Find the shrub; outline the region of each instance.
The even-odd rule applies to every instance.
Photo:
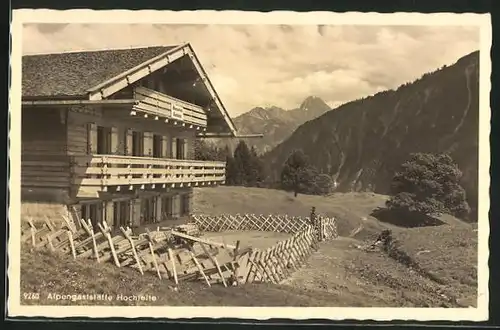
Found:
[[[389,209],[397,211],[414,212],[424,214],[435,214],[448,213],[460,217],[464,217],[469,214],[470,208],[466,200],[465,190],[461,187],[459,183],[462,173],[448,154],[433,154],[417,153],[411,155],[409,160],[402,164],[402,170],[396,173],[393,179],[391,187],[392,197],[387,201],[386,205]]]

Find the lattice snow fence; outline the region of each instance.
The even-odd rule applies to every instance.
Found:
[[[206,232],[219,232],[232,230],[249,231],[266,231],[286,233],[295,233],[301,231],[311,224],[310,218],[306,217],[292,217],[285,215],[269,215],[241,214],[231,215],[224,214],[219,216],[199,215],[192,215],[193,222],[197,224],[199,229]],[[319,216],[315,220],[313,226],[319,234],[321,240],[333,238],[337,237],[337,229],[335,219]]]
[[[285,215],[269,215],[241,214],[231,215],[223,214],[218,216],[200,215],[193,215],[192,217],[194,221],[202,231],[211,232],[218,232],[231,230],[252,231],[267,231],[289,233],[295,233],[306,227],[308,224],[308,218],[298,217],[292,217]]]
[[[336,222],[334,218],[320,217],[317,220],[317,222],[319,227],[317,231],[319,234],[319,238],[321,241],[336,238],[338,237]]]
[[[130,267],[136,269],[142,274],[146,272],[152,272],[160,278],[167,278],[173,280],[177,286],[180,281],[195,280],[202,280],[209,286],[215,283],[220,283],[227,287],[229,281],[237,278],[236,273],[238,266],[238,242],[234,245],[216,242],[187,234],[187,232],[198,232],[194,229],[194,224],[180,226],[163,230],[151,231],[138,235],[133,235],[131,230],[122,228],[117,232],[110,229],[105,222],[97,224],[96,229],[90,221],[81,220],[79,229],[69,223],[56,225],[47,218],[43,224],[36,226],[32,221],[28,220],[29,227],[22,229],[22,241],[28,243],[37,248],[48,247],[52,250],[71,255],[74,259],[93,260],[99,263],[110,262],[119,267]]]
[[[247,254],[240,257],[239,261],[238,278],[240,283],[267,282],[278,284],[290,277],[293,272],[297,270],[305,264],[310,254],[318,249],[318,238],[312,227],[308,225],[302,230],[286,240],[281,241],[275,245],[265,250],[253,249]]]

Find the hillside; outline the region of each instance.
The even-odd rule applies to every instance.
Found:
[[[474,52],[458,60],[455,64],[425,75],[417,81],[403,85],[396,90],[391,90],[345,104],[340,107],[302,125],[286,140],[264,156],[264,160],[269,166],[272,178],[277,179],[285,160],[294,149],[302,149],[316,167],[323,172],[331,174],[338,184],[337,191],[363,191],[368,190],[384,194],[388,192],[392,176],[398,169],[400,164],[413,152],[449,152],[464,174],[462,184],[466,190],[470,206],[475,212],[477,205],[478,142],[479,84],[479,52]]]
[[[373,210],[384,205],[387,196],[368,192],[335,193],[328,196],[299,195],[296,199],[292,194],[280,190],[238,187],[196,188],[194,197],[195,213],[212,214],[228,213],[283,214],[302,216],[309,215],[312,205],[316,207],[316,213],[336,218],[340,238],[322,243],[320,250],[311,257],[308,266],[298,271],[287,284],[295,288],[320,291],[343,296],[357,305],[364,299],[364,306],[434,306],[447,303],[441,299],[441,294],[455,297],[459,305],[467,306],[476,304],[477,288],[477,271],[478,237],[476,228],[449,215],[440,216],[438,225],[412,228],[401,227],[380,221],[371,215]],[[359,250],[356,246],[372,243],[383,229],[390,229],[400,244],[402,249],[411,257],[427,272],[438,278],[442,283],[437,284],[429,278],[417,274],[405,266],[384,254]]]
[[[48,299],[48,293],[71,294],[92,294],[157,296],[157,301],[136,302],[112,300],[111,304],[117,305],[238,306],[326,306],[357,307],[444,307],[475,306],[477,290],[477,233],[472,226],[448,217],[442,219],[444,223],[439,226],[415,228],[401,228],[380,222],[369,215],[373,209],[383,204],[387,196],[370,193],[340,193],[325,197],[299,195],[296,199],[290,194],[278,190],[236,187],[195,188],[195,212],[208,214],[237,213],[265,213],[299,215],[308,215],[312,206],[316,206],[318,213],[337,217],[341,238],[321,243],[320,249],[312,255],[307,263],[282,285],[264,284],[251,284],[225,288],[217,284],[209,288],[202,282],[182,282],[179,291],[174,291],[172,281],[158,279],[152,271],[143,275],[128,267],[117,268],[111,263],[95,263],[47,251],[33,250],[27,245],[22,246],[21,263],[21,292],[40,292],[40,300],[21,299],[24,304],[84,304],[84,301],[56,301]],[[404,250],[419,263],[422,268],[438,277],[443,283],[437,283],[418,274],[381,252],[366,252],[357,247],[372,242],[381,229],[392,228],[395,238],[400,241]],[[451,302],[444,297],[452,297],[456,300]]]
[[[318,97],[310,96],[303,101],[298,108],[294,109],[288,110],[273,106],[265,108],[261,107],[256,107],[245,113],[234,118],[233,120],[240,134],[247,134],[261,133],[265,136],[260,139],[244,139],[250,145],[254,145],[258,153],[263,153],[270,150],[291,135],[296,128],[307,121],[316,118],[331,109],[323,100]],[[224,147],[227,143],[232,151],[240,139],[209,139],[206,141],[214,143],[217,147]]]

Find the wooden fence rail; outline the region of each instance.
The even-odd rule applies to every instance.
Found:
[[[57,225],[47,218],[43,224],[36,226],[31,220],[27,221],[29,227],[22,228],[22,241],[28,243],[37,248],[45,247],[71,256],[75,259],[90,259],[98,263],[111,262],[117,267],[131,267],[137,269],[140,273],[151,272],[162,278],[172,279],[177,286],[180,281],[203,279],[209,286],[218,282],[226,286],[229,280],[236,279],[235,272],[238,267],[238,259],[240,255],[237,250],[238,244],[234,245],[225,244],[187,234],[191,223],[185,231],[185,225],[154,231],[149,231],[139,235],[133,235],[130,229],[120,228],[120,232],[113,232],[104,221],[94,226],[90,221],[80,220],[79,230],[68,222]]]
[[[223,214],[218,216],[200,215],[193,215],[192,217],[194,221],[202,231],[212,232],[216,232],[232,230],[251,231],[268,231],[288,233],[294,233],[299,231],[306,227],[308,223],[308,218],[296,217],[290,217],[286,215],[269,215],[241,214],[231,215]]]
[[[268,215],[242,214],[231,215],[223,214],[218,216],[202,215],[193,215],[192,220],[202,231],[211,232],[218,232],[231,230],[250,231],[268,231],[285,233],[289,233],[293,234],[306,229],[311,224],[317,232],[321,240],[337,237],[337,229],[335,219],[321,216],[314,217],[312,222],[310,217],[292,217],[285,215]]]
[[[146,230],[144,234],[134,235],[129,228],[121,228],[116,232],[107,226],[106,222],[95,224],[81,219],[78,227],[67,219],[57,225],[48,218],[41,224],[35,225],[31,220],[27,221],[28,227],[22,228],[22,240],[37,248],[44,247],[70,255],[75,259],[90,259],[98,263],[111,262],[117,267],[133,267],[141,273],[151,272],[160,278],[166,278],[174,281],[177,289],[180,281],[202,280],[209,286],[215,283],[220,283],[225,286],[240,283],[264,282],[279,283],[289,277],[294,271],[303,266],[310,254],[318,249],[318,243],[323,240],[335,238],[337,234],[335,219],[318,216],[307,218],[268,215],[270,216],[246,214],[247,215],[193,216],[195,222],[173,228],[159,228],[155,231]],[[291,237],[265,250],[255,249],[251,247],[241,248],[238,240],[235,245],[216,242],[199,236],[201,231],[250,230],[271,231],[291,233]]]
[[[310,254],[318,249],[318,238],[315,234],[312,226],[307,226],[305,229],[298,232],[288,239],[277,243],[277,244],[265,250],[254,249],[251,254],[244,256],[239,262],[241,270],[240,282],[244,283],[261,282],[269,282],[278,284],[289,277],[293,272],[297,270],[305,264]]]

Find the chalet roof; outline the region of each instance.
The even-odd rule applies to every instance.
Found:
[[[22,57],[22,97],[51,97],[74,96],[83,96],[87,95],[87,90],[143,63],[178,46],[155,47],[109,50],[89,51],[36,55],[27,55]]]
[[[212,122],[222,121],[223,130],[233,136],[237,136],[236,128],[190,44],[190,43],[176,46],[165,46],[138,48],[60,53],[56,54],[30,55],[23,56],[22,63],[22,99],[27,100],[55,99],[64,97],[74,99],[83,99],[94,101],[106,99],[123,88],[182,57],[190,58],[191,64],[199,78],[203,81],[206,95],[213,101],[217,111],[212,111],[209,116]]]

